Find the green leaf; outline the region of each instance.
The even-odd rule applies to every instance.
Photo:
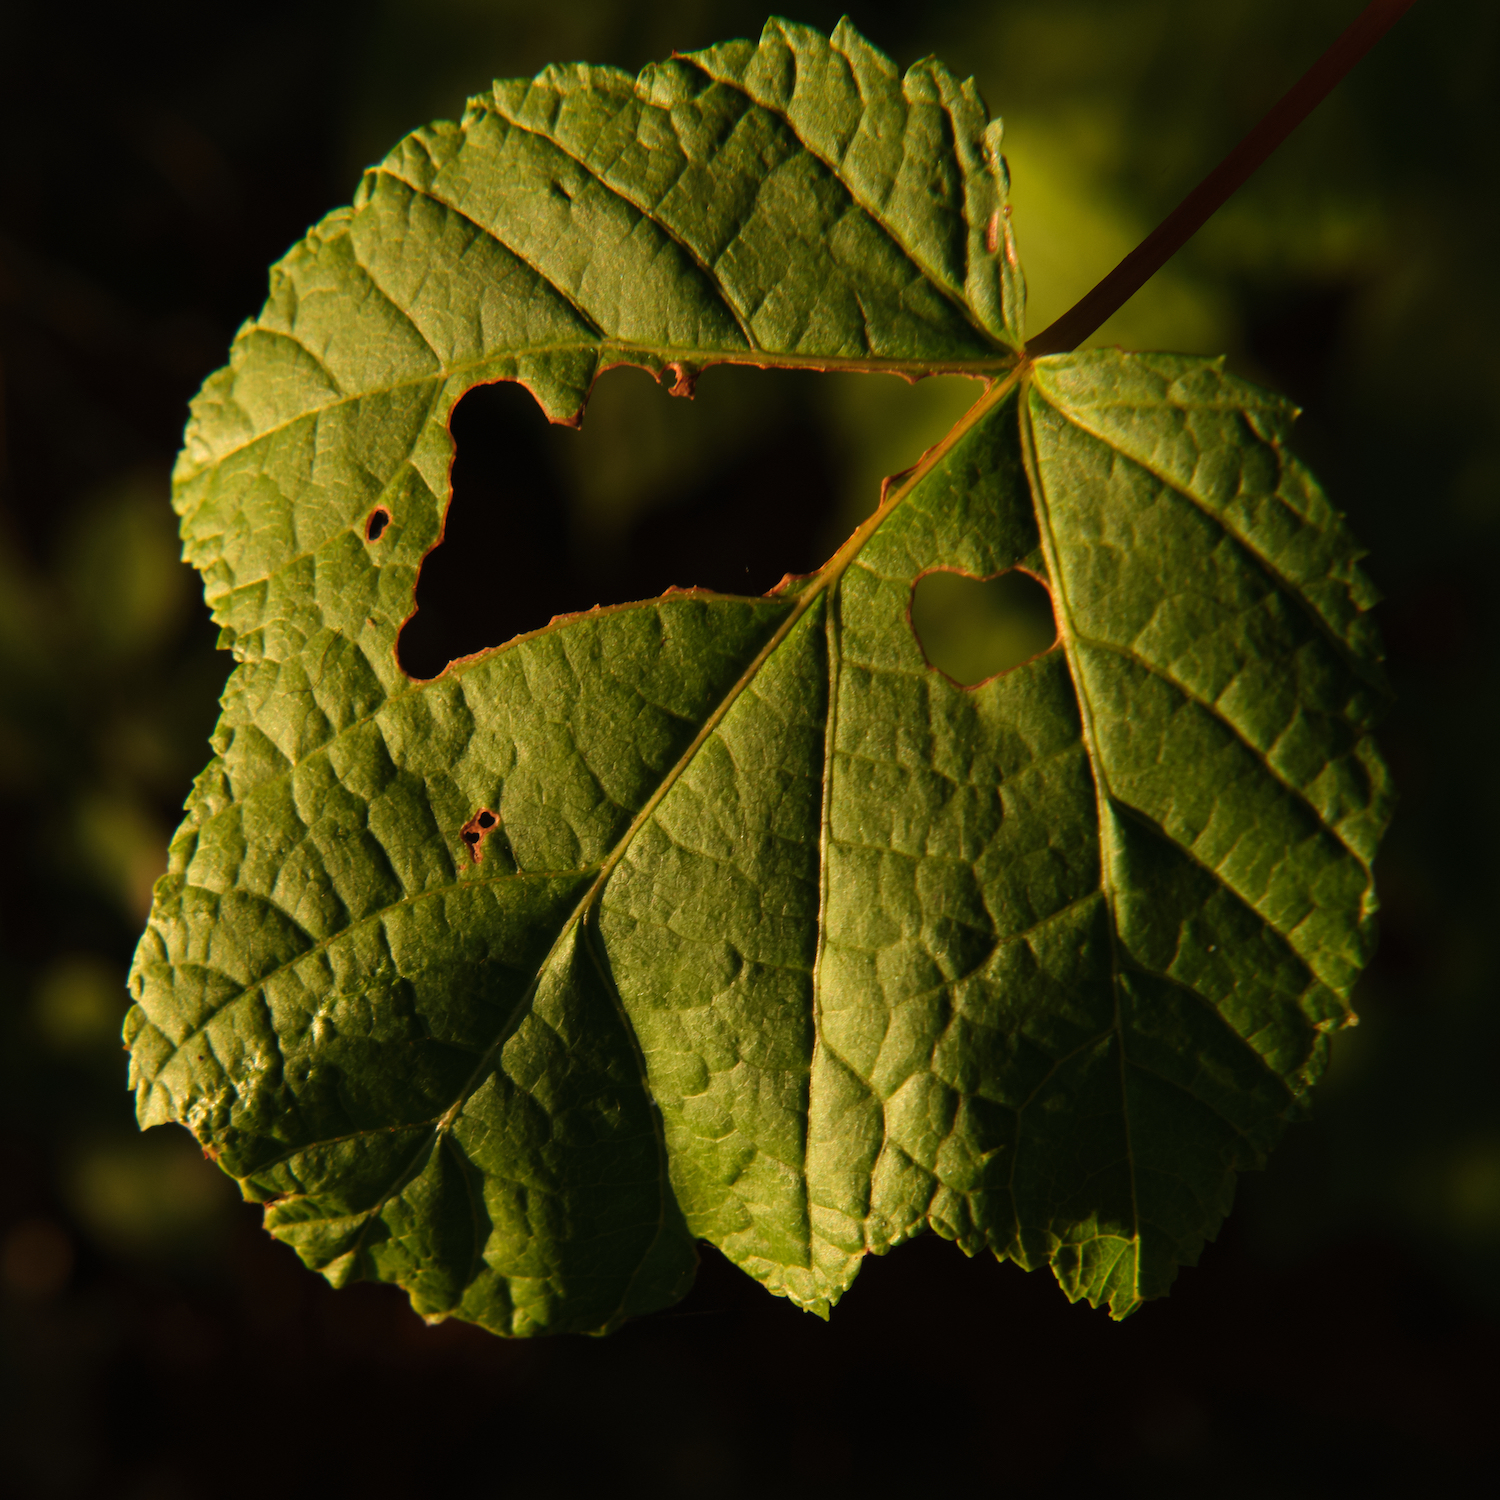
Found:
[[[902,77],[846,24],[830,38],[774,21],[762,37],[626,75],[579,65],[496,86],[453,124],[414,133],[273,270],[270,300],[197,400],[173,490],[187,550],[238,664],[135,963],[127,1034],[142,1126],[181,1120],[266,1209],[266,1226],[332,1279],[395,1280],[427,1317],[459,1315],[502,1333],[603,1329],[682,1295],[704,1238],[774,1291],[826,1313],[861,1262],[923,1229],[1056,1273],[1066,1292],[1125,1315],[1193,1260],[1316,1079],[1371,941],[1371,860],[1390,800],[1368,727],[1384,696],[1358,548],[1286,443],[1291,409],[1204,359],[1101,351],[1026,361],[998,135],[974,89],[929,60]],[[395,640],[447,505],[453,405],[478,382],[523,380],[554,419],[576,421],[600,368],[633,363],[677,379],[719,362],[991,374],[986,394],[820,572],[758,599],[692,590],[567,618],[414,683],[396,665]],[[1050,589],[1055,646],[970,690],[929,667],[908,618],[915,581],[936,568],[986,579],[1019,567]]]

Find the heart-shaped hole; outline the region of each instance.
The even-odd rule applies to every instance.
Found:
[[[1033,574],[1016,567],[986,580],[952,569],[937,569],[919,576],[913,588],[910,611],[911,624],[928,663],[961,686],[972,687],[1007,672],[1048,651],[1056,643],[1057,630],[1050,592]]]

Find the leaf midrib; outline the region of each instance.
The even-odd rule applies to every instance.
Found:
[[[1142,1227],[1130,1117],[1127,1056],[1120,996],[1122,965],[1119,947],[1118,899],[1112,872],[1113,841],[1108,804],[1116,800],[1110,788],[1095,729],[1093,707],[1075,647],[1076,635],[1052,523],[1051,510],[1043,484],[1029,402],[1022,394],[1017,413],[1022,452],[1041,544],[1052,584],[1059,641],[1065,654],[1079,710],[1081,730],[1095,788],[1100,888],[1106,902],[1113,1018],[1112,1027],[1119,1060],[1120,1100],[1129,1182],[1134,1254],[1134,1294],[1139,1300],[1141,1279]]]
[[[1118,1059],[1121,1115],[1130,1188],[1133,1248],[1135,1253],[1133,1295],[1141,1298],[1143,1231],[1130,1119],[1129,1075],[1132,1070],[1163,1076],[1128,1057],[1119,988],[1126,972],[1154,972],[1130,961],[1121,951],[1118,918],[1118,900],[1112,872],[1113,819],[1124,816],[1144,816],[1111,788],[1094,721],[1094,710],[1076,647],[1082,642],[1114,648],[1079,631],[1073,621],[1038,453],[1031,404],[1023,397],[1017,405],[1023,456],[1049,577],[1053,580],[1059,639],[1069,665],[1086,752],[1094,779],[1099,838],[1100,890],[1106,902],[1114,1018],[1108,1034],[1114,1036]],[[1038,398],[1078,431],[1103,444],[1184,497],[1212,519],[1265,569],[1281,591],[1300,598],[1300,593],[1227,523],[1189,492],[1085,424],[1039,388]],[[1296,958],[1315,984],[1329,984],[1282,930],[1216,871],[1174,838],[1169,842],[1231,895],[1250,909]],[[1191,993],[1292,1096],[1292,1091],[1254,1046],[1206,996],[1167,973],[1155,977]],[[1285,790],[1293,793],[1313,813],[1316,824],[1343,846],[1343,841],[1305,796],[1288,785],[1257,751],[1256,758]],[[1199,699],[1154,665],[1142,663],[1148,670],[1206,708]],[[1214,1113],[1255,1150],[1256,1146],[1238,1125],[1215,1109]],[[1309,603],[1308,610],[1327,636],[1332,628]],[[1242,743],[1247,743],[1234,725],[1224,722]],[[1184,1087],[1179,1081],[1162,1078],[1176,1088]]]

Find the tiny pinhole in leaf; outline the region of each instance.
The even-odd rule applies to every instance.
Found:
[[[390,512],[383,506],[378,506],[372,512],[367,521],[365,531],[367,541],[372,542],[378,541],[391,520]]]
[[[1001,675],[1048,651],[1056,643],[1057,631],[1050,592],[1036,576],[1016,567],[984,580],[956,569],[942,568],[923,573],[912,586],[910,622],[928,664],[964,688],[973,687]]]

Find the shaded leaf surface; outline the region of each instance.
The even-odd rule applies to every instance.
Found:
[[[1102,352],[1025,362],[999,137],[973,90],[930,61],[901,77],[862,38],[771,23],[759,46],[732,44],[644,72],[558,68],[473,101],[463,123],[418,131],[273,271],[271,300],[198,399],[174,487],[185,543],[236,660],[210,765],[197,782],[135,964],[128,1034],[141,1123],[185,1122],[266,1209],[267,1226],[330,1277],[396,1280],[427,1316],[460,1315],[502,1332],[603,1329],[682,1294],[704,1238],[774,1290],[826,1311],[860,1263],[923,1228],[1055,1272],[1067,1292],[1123,1313],[1163,1290],[1223,1220],[1237,1170],[1258,1165],[1316,1077],[1370,943],[1370,860],[1389,801],[1368,730],[1383,693],[1357,552],[1340,519],[1285,447],[1289,408],[1201,359]],[[414,683],[394,656],[422,557],[442,534],[453,404],[477,382],[522,379],[556,420],[575,419],[601,366],[633,362],[678,380],[718,361],[990,373],[988,393],[820,573],[756,600],[694,590],[569,618]],[[1046,653],[969,691],[929,668],[907,618],[915,580],[937,567],[985,578],[1021,567],[1050,588],[1059,641]]]

